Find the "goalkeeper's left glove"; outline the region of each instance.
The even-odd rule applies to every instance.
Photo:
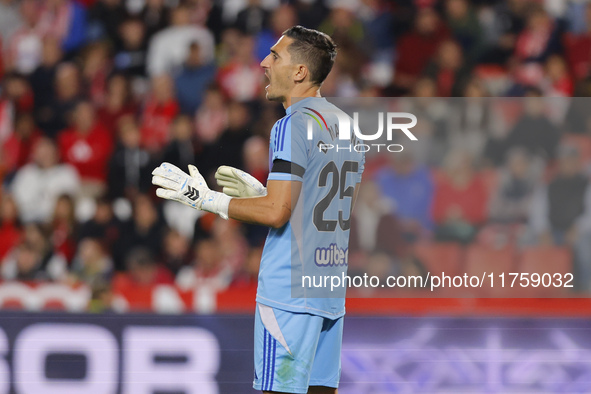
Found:
[[[219,186],[223,187],[223,192],[227,195],[234,197],[258,197],[267,195],[267,189],[255,178],[251,175],[245,172],[230,166],[220,166],[216,172],[215,177]]]
[[[162,198],[180,202],[193,208],[217,214],[224,219],[228,219],[228,209],[231,197],[221,193],[210,190],[204,179],[195,166],[189,165],[190,176],[174,165],[164,162],[152,172],[152,183],[157,186],[161,186],[156,191],[157,196]]]

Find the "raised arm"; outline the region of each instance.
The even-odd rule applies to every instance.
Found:
[[[163,163],[153,171],[153,184],[161,187],[155,192],[159,197],[180,202],[193,208],[215,213],[226,219],[230,217],[245,222],[279,228],[285,224],[291,216],[292,208],[296,204],[301,188],[301,181],[275,180],[269,180],[266,191],[267,195],[258,197],[233,198],[225,194],[210,190],[197,168],[191,165],[189,169],[190,175],[170,163]]]

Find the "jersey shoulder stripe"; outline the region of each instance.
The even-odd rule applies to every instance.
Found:
[[[293,113],[285,117],[281,127],[281,131],[280,142],[279,144],[280,146],[278,150],[281,151],[283,151],[285,139],[285,133],[287,126],[289,118],[293,115]]]
[[[273,147],[275,151],[277,148],[277,143],[279,131],[281,123],[281,120],[280,120],[275,123],[273,131],[274,132],[273,141]]]
[[[279,150],[279,146],[281,139],[281,133],[282,127],[286,118],[287,117],[282,118],[276,122],[275,127],[274,146],[274,150],[277,151]]]
[[[328,130],[328,126],[325,119],[324,118],[320,113],[312,108],[308,107],[304,107],[304,108],[309,110],[315,113],[323,122],[326,128],[326,130]]]

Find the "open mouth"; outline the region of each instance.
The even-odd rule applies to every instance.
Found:
[[[269,81],[269,83],[266,87],[265,85],[265,90],[266,92],[269,88],[271,84],[270,77],[270,76],[268,72],[265,72],[265,75]]]

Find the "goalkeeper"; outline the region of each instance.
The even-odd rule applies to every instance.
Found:
[[[224,193],[211,191],[195,166],[189,166],[189,174],[168,163],[163,163],[153,171],[153,183],[159,187],[156,192],[159,197],[177,201],[195,208],[245,222],[271,227],[264,248],[259,272],[255,316],[255,374],[253,387],[264,392],[336,394],[342,368],[340,360],[345,299],[344,291],[336,296],[303,287],[303,275],[346,275],[346,267],[351,212],[364,168],[364,154],[351,149],[351,140],[336,138],[333,131],[338,129],[338,118],[346,115],[320,95],[319,89],[332,67],[336,54],[336,48],[331,38],[318,31],[296,26],[286,30],[261,63],[269,82],[266,91],[267,100],[282,102],[287,115],[275,123],[270,138],[270,172],[266,188],[250,175],[232,167],[221,166],[215,176]],[[328,142],[341,149],[318,150],[318,145]]]

